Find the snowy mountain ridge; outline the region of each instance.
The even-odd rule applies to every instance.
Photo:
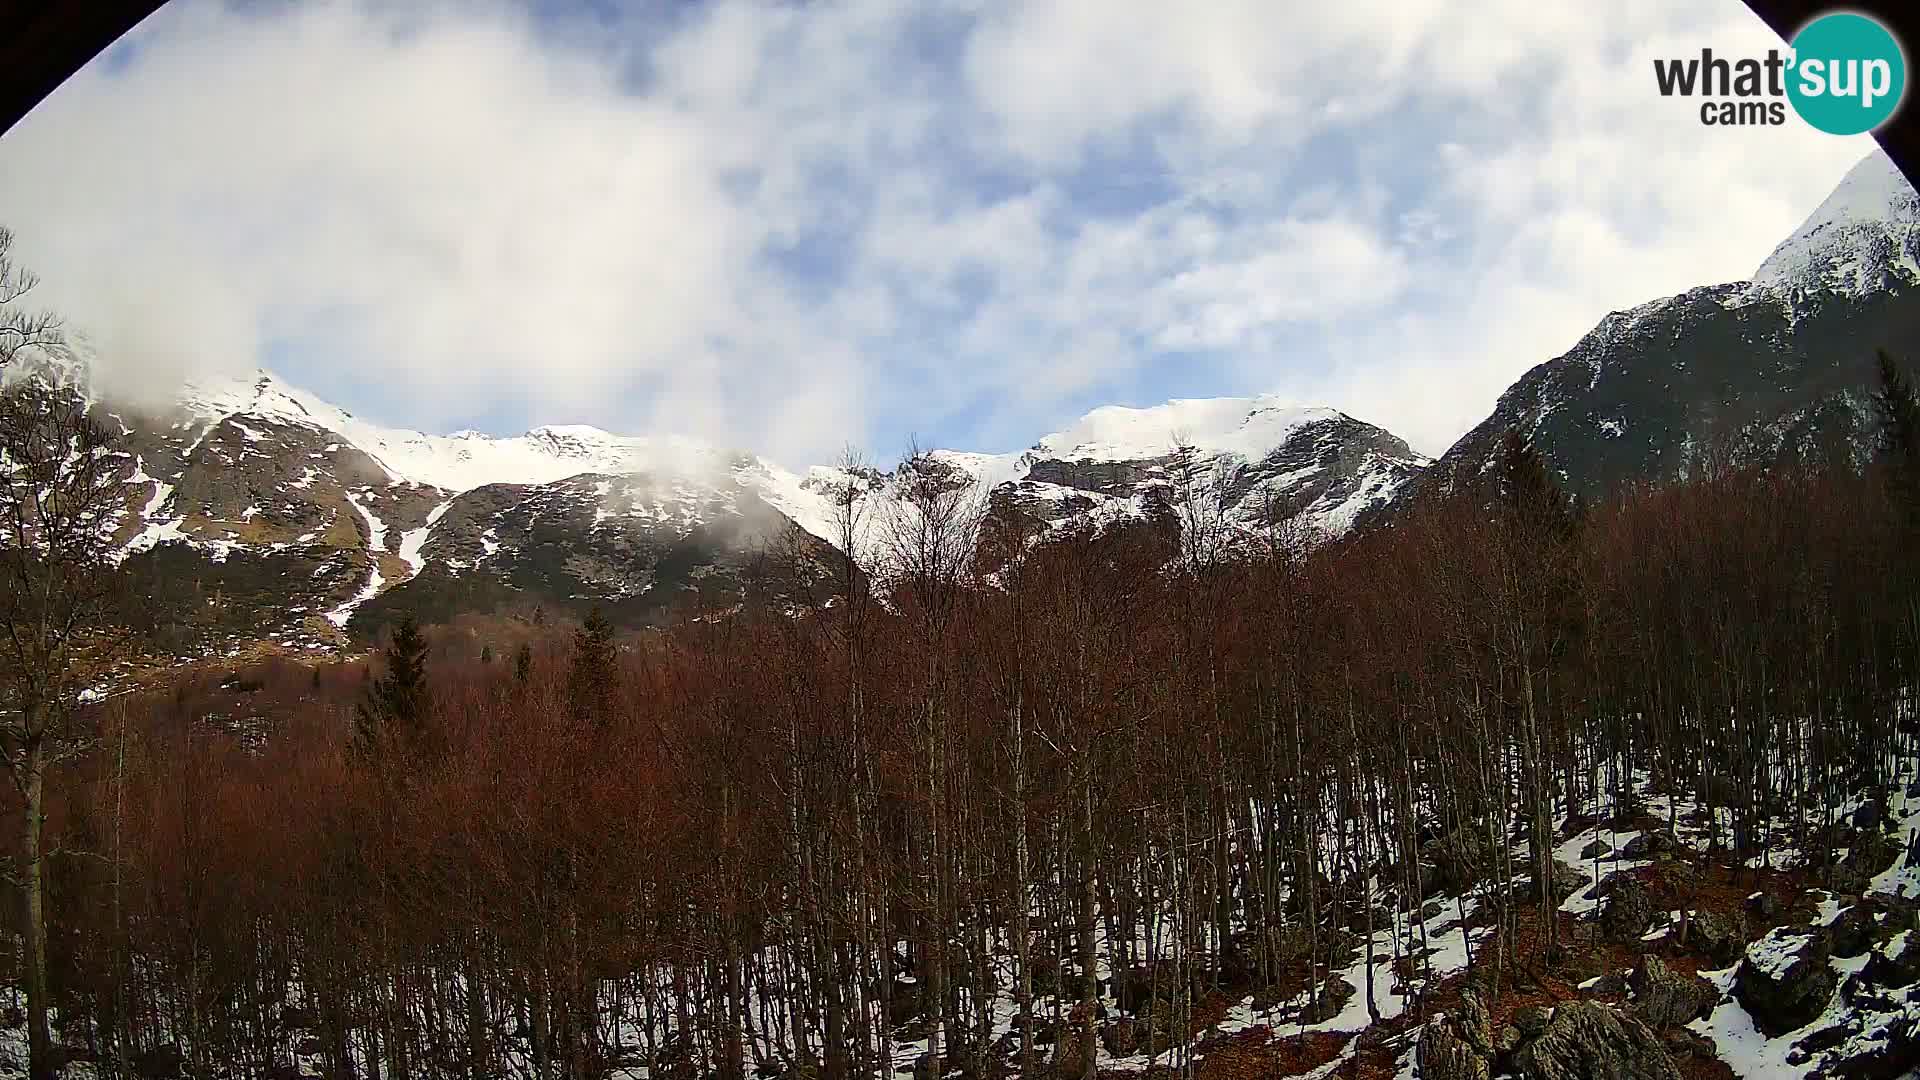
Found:
[[[587,425],[538,426],[519,436],[501,438],[466,429],[446,436],[388,428],[366,422],[308,392],[294,387],[262,368],[247,379],[201,379],[189,383],[179,398],[184,420],[210,428],[226,420],[255,417],[308,426],[336,434],[378,461],[393,482],[409,482],[457,493],[490,484],[543,484],[583,473],[626,473],[665,469],[681,475],[722,474],[733,462],[731,456],[689,437],[622,437]]]
[[[282,640],[323,640],[349,630],[358,635],[403,609],[428,618],[549,604],[567,608],[609,604],[627,622],[653,622],[682,603],[724,607],[764,574],[754,568],[776,550],[822,578],[842,537],[838,504],[849,489],[860,494],[853,555],[869,571],[885,569],[890,539],[911,513],[890,473],[817,465],[801,474],[754,455],[678,435],[628,436],[582,425],[546,425],[509,437],[466,431],[439,435],[372,424],[262,369],[240,378],[194,378],[163,408],[96,403],[125,426],[127,499],[116,541],[123,557],[166,570],[164,591],[185,576],[195,595],[179,598],[173,614],[205,621],[204,605],[229,605],[235,633],[251,632],[264,611]],[[1097,529],[1163,514],[1178,487],[1216,501],[1228,526],[1249,535],[1283,516],[1324,535],[1342,533],[1365,510],[1383,505],[1426,461],[1393,436],[1330,409],[1297,409],[1272,397],[1177,400],[1149,408],[1103,407],[1018,453],[930,450],[923,459],[973,482],[970,496],[984,516],[1032,521],[1036,539],[1076,525]]]

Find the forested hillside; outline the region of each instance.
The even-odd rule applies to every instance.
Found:
[[[894,1072],[1086,1077],[1111,1068],[1217,1078],[1286,1075],[1560,1076],[1901,1075],[1915,1060],[1920,797],[1912,687],[1920,651],[1920,426],[1898,368],[1888,365],[1884,449],[1869,469],[1720,471],[1578,507],[1560,494],[1536,451],[1511,435],[1482,487],[1420,501],[1399,523],[1312,548],[1278,528],[1255,557],[1227,559],[1202,489],[1176,493],[1174,514],[1103,532],[1067,532],[980,581],[972,559],[1021,537],[985,536],[957,485],[918,489],[887,577],[843,563],[802,611],[757,604],[636,638],[598,620],[486,640],[403,627],[371,667],[275,662],[93,706],[91,752],[62,764],[49,784],[50,972],[58,1045],[104,1072],[215,1076],[495,1077],[887,1076]],[[1589,1044],[1584,1071],[1542,1071]],[[863,500],[852,490],[836,506],[852,528]]]

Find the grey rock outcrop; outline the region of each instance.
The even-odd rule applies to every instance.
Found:
[[[1757,1027],[1772,1037],[1803,1027],[1817,1018],[1831,1000],[1837,980],[1830,964],[1830,942],[1827,933],[1781,926],[1751,945],[1735,977],[1733,994],[1753,1017]]]
[[[1713,985],[1697,975],[1686,975],[1674,970],[1659,957],[1650,954],[1642,957],[1631,982],[1634,998],[1633,1013],[1655,1030],[1680,1025],[1708,1015],[1721,997]]]

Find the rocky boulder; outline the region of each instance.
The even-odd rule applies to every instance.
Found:
[[[1553,859],[1549,884],[1551,899],[1556,902],[1564,900],[1589,884],[1591,879],[1579,870],[1559,859]],[[1520,899],[1525,902],[1537,902],[1540,896],[1537,884],[1529,880],[1521,889]]]
[[[1710,911],[1693,911],[1689,917],[1687,944],[1698,955],[1705,957],[1717,967],[1725,967],[1735,962],[1743,955],[1747,942],[1747,924],[1743,914],[1726,915]]]
[[[1876,946],[1861,973],[1862,978],[1874,985],[1894,989],[1905,988],[1920,980],[1920,943],[1912,931],[1898,934]]]
[[[1582,1002],[1564,1003],[1550,1014],[1541,1008],[1517,1010],[1513,1024],[1504,1026],[1497,1044],[1488,1043],[1488,1014],[1476,995],[1469,991],[1451,1015],[1434,1018],[1422,1031],[1416,1046],[1417,1073],[1425,1080],[1484,1080],[1494,1075],[1517,1075],[1530,1080],[1681,1080],[1673,1058],[1655,1032],[1638,1019],[1602,1005]]]
[[[1596,1003],[1575,1001],[1558,1006],[1541,1035],[1520,1046],[1512,1056],[1512,1070],[1528,1080],[1680,1080],[1681,1075],[1669,1051],[1649,1027],[1637,1019]]]
[[[1633,1014],[1656,1030],[1685,1024],[1708,1015],[1718,1003],[1720,995],[1713,985],[1697,975],[1685,975],[1670,968],[1660,957],[1649,954],[1642,957],[1630,983],[1634,995]]]
[[[1670,854],[1680,850],[1681,846],[1676,836],[1670,831],[1664,829],[1643,832],[1631,838],[1621,849],[1621,854],[1628,859],[1643,859],[1662,854]]]
[[[1774,1037],[1799,1028],[1813,1021],[1827,1007],[1837,985],[1830,963],[1830,940],[1824,932],[1780,927],[1750,945],[1735,977],[1733,992],[1764,1033]]]
[[[1606,879],[1606,898],[1598,916],[1602,932],[1611,941],[1633,941],[1644,935],[1653,922],[1655,911],[1653,899],[1644,885],[1636,878],[1624,873],[1615,873]]]

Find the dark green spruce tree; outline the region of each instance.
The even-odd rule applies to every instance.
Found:
[[[1500,458],[1500,484],[1501,508],[1520,536],[1530,541],[1563,541],[1571,537],[1576,519],[1576,503],[1565,494],[1551,474],[1544,457],[1533,443],[1516,428],[1509,428],[1503,437]]]
[[[1906,528],[1913,529],[1920,523],[1920,399],[1906,370],[1885,349],[1877,351],[1879,386],[1874,398],[1881,421],[1879,455],[1886,468],[1890,494]]]
[[[389,750],[417,752],[423,744],[429,702],[426,669],[427,643],[412,615],[404,615],[395,628],[384,652],[385,674],[371,681],[355,716],[355,747],[364,755],[376,757]]]
[[[601,609],[595,607],[574,635],[572,663],[569,675],[569,700],[576,717],[600,725],[608,722],[615,671],[614,628]]]

